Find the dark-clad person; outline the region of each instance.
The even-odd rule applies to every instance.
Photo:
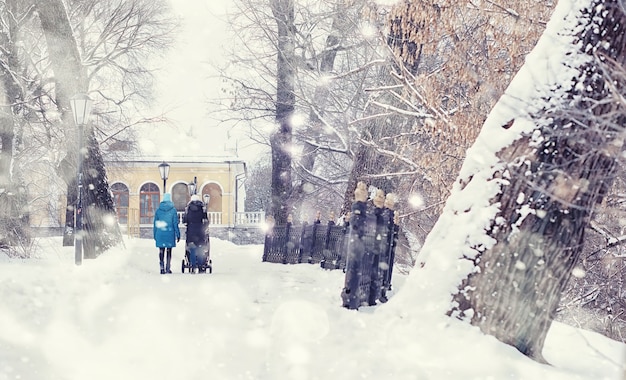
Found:
[[[203,251],[206,247],[206,229],[208,222],[207,214],[204,203],[201,200],[199,196],[194,194],[187,206],[183,221],[186,225],[186,241],[187,249],[189,252],[189,263],[191,266],[190,272],[195,274],[195,270],[201,268],[205,259]]]

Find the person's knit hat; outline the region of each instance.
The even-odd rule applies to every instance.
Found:
[[[163,196],[163,201],[171,201],[171,194],[169,193],[165,193]]]
[[[196,194],[195,194],[191,196],[191,201],[199,201],[201,200],[199,196]]]

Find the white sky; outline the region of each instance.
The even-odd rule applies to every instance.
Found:
[[[215,238],[211,239],[212,274],[182,274],[180,267],[184,251],[181,243],[173,251],[173,275],[159,275],[158,251],[152,239],[125,239],[125,248],[115,248],[95,260],[84,260],[82,266],[75,266],[73,247],[62,247],[60,237],[39,239],[36,244],[37,259],[12,259],[0,254],[0,379],[43,380],[203,380],[207,379],[234,380],[414,380],[525,379],[576,380],[619,380],[624,372],[619,368],[626,352],[626,346],[597,334],[555,323],[547,338],[544,354],[553,366],[539,364],[468,324],[440,315],[435,298],[429,301],[396,302],[396,296],[407,290],[405,277],[395,272],[392,279],[394,291],[388,303],[355,311],[342,308],[340,295],[345,276],[341,270],[329,271],[310,264],[286,265],[261,262],[263,245],[238,246]]]
[[[206,100],[219,94],[220,81],[215,78],[217,74],[210,64],[223,62],[222,46],[227,43],[227,27],[224,15],[230,2],[222,0],[170,0],[175,16],[180,18],[181,24],[180,33],[173,48],[165,60],[157,79],[158,98],[153,112],[164,113],[172,121],[173,126],[143,132],[142,148],[145,154],[159,155],[166,159],[179,156],[196,156],[221,155],[224,149],[235,145],[236,137],[227,142],[227,131],[224,126],[218,127],[216,121],[207,117],[208,105]],[[258,152],[249,153],[240,149],[239,154],[241,158],[248,159],[253,158]]]

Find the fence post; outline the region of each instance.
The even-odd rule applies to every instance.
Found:
[[[370,276],[370,287],[369,292],[368,303],[371,307],[376,304],[376,300],[380,298],[382,283],[382,274],[380,266],[381,254],[386,245],[383,244],[384,224],[383,217],[382,215],[384,203],[384,191],[378,189],[373,200],[375,221],[375,242],[373,245],[373,255]]]
[[[292,242],[291,244],[292,238],[291,240],[292,226],[292,217],[289,213],[287,223],[285,229],[285,241],[284,245],[282,263],[285,264],[287,263],[288,254],[289,254],[291,247]]]
[[[341,295],[344,307],[351,309],[358,309],[361,302],[361,297],[359,293],[359,282],[362,270],[362,261],[365,250],[364,243],[362,239],[364,235],[367,206],[365,202],[367,198],[367,190],[363,182],[359,182],[355,191],[355,201],[352,206],[349,238],[347,250],[345,283]]]
[[[392,224],[393,231],[392,232],[390,252],[389,259],[389,271],[387,277],[387,284],[388,290],[391,290],[391,280],[393,271],[393,267],[395,259],[395,250],[397,245],[397,241],[399,233],[398,214],[393,215]]]
[[[383,275],[383,280],[381,292],[381,301],[385,302],[388,300],[386,291],[391,290],[391,278],[393,267],[395,242],[397,237],[394,211],[393,209],[395,205],[395,195],[388,193],[385,199],[383,217],[385,225],[386,237],[385,245],[384,249],[386,254],[386,260],[384,264]]]
[[[309,249],[308,252],[307,263],[312,264],[314,259],[313,256],[318,243],[323,243],[317,241],[317,231],[321,223],[321,212],[317,211],[315,219],[313,223],[311,232]]]
[[[327,225],[325,236],[325,240],[322,255],[322,259],[320,263],[320,267],[326,269],[332,269],[328,262],[329,258],[336,258],[337,256],[335,252],[331,252],[330,248],[331,235],[332,229],[335,224],[335,214],[331,211]],[[336,250],[336,244],[335,247]]]
[[[299,246],[298,259],[297,263],[302,263],[302,258],[304,253],[306,249],[307,242],[306,231],[308,224],[305,219],[303,220],[301,229],[301,233]]]
[[[271,249],[273,248],[273,230],[275,223],[274,219],[272,215],[268,215],[266,219],[267,230],[266,230],[264,246],[264,250],[262,258],[262,262],[266,262]]]

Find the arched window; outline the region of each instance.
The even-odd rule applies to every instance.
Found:
[[[140,192],[140,224],[153,224],[154,214],[159,205],[160,201],[160,189],[156,184],[152,183],[146,183],[141,187]]]
[[[185,210],[187,204],[190,198],[188,189],[187,184],[183,183],[178,183],[173,186],[172,191],[172,200],[177,211],[181,212]]]
[[[115,206],[118,223],[123,224],[128,224],[128,218],[129,196],[129,191],[128,187],[124,184],[118,182],[111,185],[111,189]]]
[[[202,189],[202,196],[209,194],[210,198],[207,210],[209,212],[222,212],[222,193],[221,189],[218,184],[213,183],[205,185]]]

